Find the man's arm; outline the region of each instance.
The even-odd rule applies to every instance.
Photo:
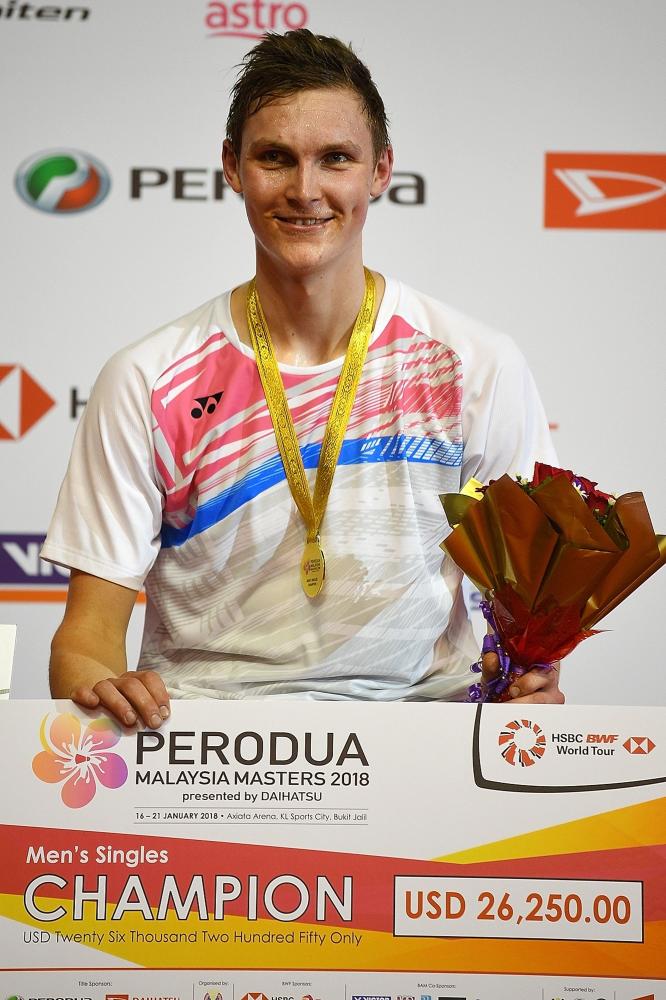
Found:
[[[138,720],[150,728],[157,728],[169,714],[169,699],[162,679],[154,671],[128,672],[125,647],[128,623],[137,595],[136,591],[77,570],[72,570],[64,619],[54,636],[51,647],[50,674],[51,694],[57,698],[70,698],[85,708],[103,707],[122,723],[130,727]]]

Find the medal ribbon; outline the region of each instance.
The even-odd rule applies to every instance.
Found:
[[[256,289],[255,278],[250,282],[247,298],[247,318],[250,337],[290,491],[306,527],[308,543],[318,542],[321,523],[324,515],[338,459],[362,370],[372,329],[375,298],[375,281],[370,271],[365,268],[365,292],[362,304],[354,325],[334,397],[321,448],[313,495],[311,495],[293,422],[266,321]]]

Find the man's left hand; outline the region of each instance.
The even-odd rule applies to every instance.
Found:
[[[540,703],[563,704],[566,698],[559,687],[560,662],[553,664],[549,670],[545,670],[535,667],[515,680],[509,689],[510,702],[518,704],[523,703]],[[499,670],[499,660],[495,653],[490,652],[483,655],[482,660],[482,683],[486,683],[492,680],[497,674]]]

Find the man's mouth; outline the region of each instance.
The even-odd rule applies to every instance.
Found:
[[[333,217],[292,217],[276,216],[277,219],[282,222],[287,224],[306,228],[327,223]]]

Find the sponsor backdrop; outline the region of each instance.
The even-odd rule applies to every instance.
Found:
[[[252,242],[241,202],[224,183],[218,160],[235,65],[264,30],[304,26],[350,40],[373,70],[391,117],[397,171],[390,191],[371,207],[366,239],[366,261],[512,334],[528,357],[539,383],[562,462],[617,492],[643,487],[657,527],[665,530],[663,430],[666,186],[666,122],[663,116],[665,7],[661,0],[507,1],[416,0],[408,5],[324,0],[295,3],[119,0],[56,7],[9,0],[0,3],[0,47],[6,76],[0,199],[5,238],[0,249],[3,278],[0,367],[0,456],[3,489],[0,528],[0,620],[19,623],[13,691],[18,696],[45,696],[48,643],[62,611],[66,577],[37,558],[78,420],[99,367],[112,352],[246,277],[252,272]],[[666,675],[657,652],[662,644],[655,577],[607,622],[611,632],[590,640],[572,656],[564,675],[564,687],[573,701],[666,704]],[[136,656],[142,611],[139,604],[131,628],[131,657]]]

